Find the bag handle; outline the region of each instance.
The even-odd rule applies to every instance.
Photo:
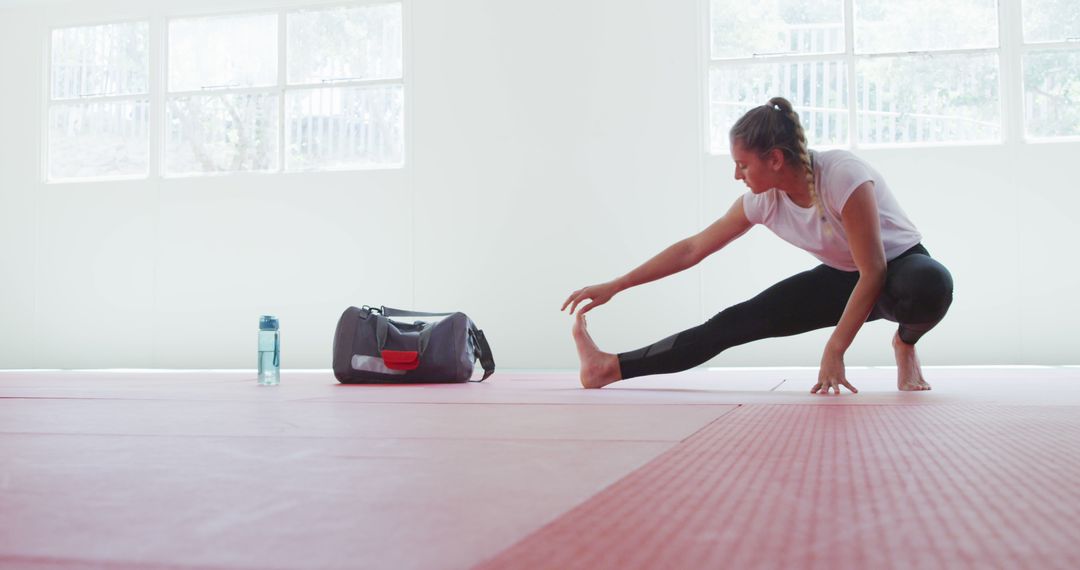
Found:
[[[383,351],[389,331],[390,322],[387,316],[376,316],[376,338],[377,350],[381,352]],[[418,342],[417,353],[422,356],[429,344],[431,335],[434,329],[431,325],[422,329],[418,336]]]
[[[490,346],[482,330],[478,329],[474,324],[470,324],[470,330],[479,349],[478,357],[484,372],[483,377],[475,382],[483,382],[495,372],[495,364]],[[404,310],[383,306],[378,309],[364,306],[378,312],[384,317],[405,316],[449,316],[456,313],[441,313]],[[377,338],[380,350],[384,344],[387,331],[387,323],[381,318],[377,323]],[[427,341],[422,330],[419,347],[421,354],[426,347]],[[431,329],[427,329],[428,337]]]
[[[443,313],[415,311],[411,311],[382,306],[379,311],[386,317],[403,316],[449,316],[455,314],[451,312]]]
[[[388,334],[388,323],[386,319],[382,318],[376,318],[376,341],[377,349],[380,353],[384,348]]]
[[[377,308],[366,306],[364,307],[370,311],[380,313],[376,317],[376,338],[378,350],[382,351],[385,345],[386,339],[388,334],[389,322],[390,317],[397,316],[448,316],[454,313],[437,314],[407,311],[385,307]],[[430,340],[430,337],[434,328],[429,326],[422,329],[418,337],[418,346],[417,350],[418,354],[423,355]]]

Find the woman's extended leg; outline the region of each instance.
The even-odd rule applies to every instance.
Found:
[[[787,336],[836,325],[858,278],[858,273],[841,271],[822,265],[781,281],[748,301],[729,307],[701,325],[676,334],[641,349],[616,355],[600,352],[589,336],[583,318],[574,324],[574,337],[581,361],[581,380],[585,387],[601,387],[617,380],[645,375],[678,372],[701,364],[728,348],[763,338]]]
[[[624,378],[682,371],[701,364],[727,348],[764,338],[785,336],[836,325],[858,278],[858,273],[840,271],[823,265],[782,281],[750,300],[726,309],[702,325],[674,335],[641,349],[617,355],[600,351],[588,334],[583,317],[578,319],[573,330],[581,362],[581,381],[586,388],[598,388]],[[902,390],[930,389],[922,376],[914,343],[944,317],[952,301],[952,279],[947,269],[929,256],[924,247],[917,245],[889,263],[886,284],[868,321],[883,318],[900,323],[893,345],[898,368],[898,387]]]

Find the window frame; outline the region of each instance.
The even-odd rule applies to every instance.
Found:
[[[1018,143],[1039,144],[1080,141],[1080,136],[1032,137],[1027,135],[1024,112],[1023,61],[1030,52],[1056,50],[1080,52],[1080,42],[1074,40],[1026,43],[1023,37],[1022,0],[996,0],[998,35],[996,47],[892,52],[865,54],[855,53],[854,0],[843,0],[844,51],[807,54],[760,54],[748,57],[714,57],[712,53],[712,17],[711,0],[700,0],[700,48],[703,55],[700,91],[705,110],[702,143],[706,154],[710,156],[730,156],[730,151],[714,151],[712,136],[712,103],[709,82],[710,73],[715,69],[730,66],[770,63],[776,64],[825,61],[839,59],[844,61],[847,85],[848,115],[848,144],[840,146],[832,145],[828,148],[865,149],[992,146]],[[858,62],[879,58],[907,56],[964,55],[996,54],[998,62],[998,102],[1001,133],[997,140],[977,141],[944,141],[901,143],[866,143],[859,140],[856,69]]]
[[[1023,19],[1023,0],[1010,1],[1006,0],[999,0],[999,10],[1004,10],[1001,5],[1005,4],[1010,11],[1009,15],[1016,23],[1011,40],[1015,45],[1015,96],[1016,103],[1015,108],[1016,120],[1019,138],[1029,144],[1046,144],[1076,142],[1080,141],[1080,134],[1048,137],[1028,136],[1025,112],[1025,100],[1026,87],[1024,75],[1024,62],[1027,56],[1034,52],[1043,52],[1054,51],[1073,52],[1080,55],[1080,37],[1056,41],[1027,42],[1024,38]]]
[[[154,66],[154,23],[152,18],[142,17],[133,17],[76,23],[60,23],[47,26],[44,36],[42,87],[44,102],[40,126],[40,173],[41,181],[48,185],[56,185],[119,181],[146,180],[154,175],[154,107],[155,89]],[[52,179],[49,172],[51,142],[50,121],[52,109],[59,106],[68,106],[91,102],[136,102],[142,100],[148,101],[147,170],[145,174],[111,175]],[[114,95],[91,95],[68,99],[55,99],[53,91],[53,34],[59,30],[140,23],[146,23],[148,28],[147,49],[147,89],[146,93]]]
[[[283,106],[280,100],[282,83],[281,77],[284,54],[282,23],[283,14],[290,9],[261,9],[259,10],[233,11],[206,14],[174,15],[164,18],[160,39],[162,43],[161,77],[162,104],[160,108],[160,118],[157,155],[160,167],[157,175],[164,179],[215,177],[238,175],[280,174],[284,172],[282,163],[281,134],[283,127],[281,123]],[[244,95],[247,94],[278,94],[278,157],[277,169],[264,171],[252,170],[169,173],[167,169],[167,143],[168,131],[166,126],[168,102],[174,98],[192,97],[212,95]],[[221,18],[236,16],[255,16],[276,14],[277,38],[277,80],[276,85],[231,88],[233,87],[174,91],[169,90],[169,40],[170,26],[173,21]]]
[[[267,8],[213,12],[169,12],[138,17],[105,19],[94,21],[51,22],[45,27],[42,85],[44,96],[44,111],[41,115],[40,176],[45,185],[156,179],[171,179],[235,176],[297,175],[340,172],[398,170],[406,170],[411,158],[411,98],[409,86],[411,20],[409,0],[347,0],[331,2],[287,5]],[[149,24],[149,84],[147,94],[102,97],[101,100],[149,100],[148,167],[146,174],[49,180],[49,116],[54,104],[72,103],[66,100],[54,102],[52,96],[52,38],[54,30],[136,22],[144,22]],[[400,85],[402,92],[402,158],[401,163],[297,170],[286,169],[286,93],[304,90],[343,87],[369,87],[378,85]],[[272,93],[278,96],[277,169],[264,171],[232,171],[170,174],[166,172],[166,109],[169,98],[190,95]],[[287,76],[288,54],[288,14],[299,12],[384,5],[396,4],[401,6],[401,76],[391,79],[334,81],[326,84],[307,84],[289,85]],[[270,86],[170,92],[168,84],[169,23],[176,20],[250,15],[277,14],[277,84]],[[88,101],[90,97],[71,101]]]
[[[371,0],[364,2],[341,3],[296,7],[283,10],[279,22],[279,84],[284,87],[280,95],[279,124],[280,171],[290,173],[325,172],[336,172],[366,170],[388,170],[404,168],[408,158],[408,141],[411,137],[407,137],[409,101],[405,79],[408,60],[406,35],[407,31],[406,4],[405,0]],[[402,133],[404,137],[401,162],[396,164],[364,166],[347,166],[331,168],[303,169],[290,170],[287,166],[289,157],[287,147],[288,139],[286,125],[288,94],[323,89],[343,89],[353,87],[375,87],[384,85],[401,86],[403,99],[402,119],[403,123]],[[402,32],[402,57],[400,77],[380,79],[342,79],[321,83],[299,83],[291,85],[288,82],[288,15],[293,13],[331,9],[344,7],[349,8],[386,5],[401,4]]]

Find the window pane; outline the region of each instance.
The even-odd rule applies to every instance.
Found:
[[[149,60],[148,51],[149,24],[145,22],[136,22],[53,30],[52,34],[51,73],[52,99],[67,99],[83,97],[148,93]]]
[[[801,53],[830,53],[843,52],[845,48],[843,16],[843,0],[765,0],[749,3],[736,0],[711,0],[711,42],[713,58],[734,58],[747,57],[758,54]]]
[[[375,87],[361,87],[310,89],[288,93],[287,98],[286,119],[287,131],[287,170],[335,169],[398,166],[403,163],[404,148],[403,135],[403,88],[399,86],[379,86]]]
[[[998,91],[998,60],[996,54],[975,55],[962,54],[946,56],[911,56],[875,58],[858,61],[856,65],[857,119],[858,141],[869,144],[962,141],[972,142],[1000,140],[1000,111]]]
[[[1023,18],[1024,40],[1028,42],[1053,42],[1075,40],[1080,39],[1080,3],[1075,0],[1023,0]]]
[[[288,15],[288,76],[290,84],[311,83],[333,80],[399,78],[402,74],[402,13],[400,3],[372,6],[296,12]]]
[[[85,178],[148,175],[149,137],[149,100],[62,104],[54,105],[49,109],[48,176],[49,181]]]
[[[1034,137],[1080,136],[1080,51],[1038,51],[1026,55],[1024,59],[1024,98],[1026,135]]]
[[[269,86],[277,83],[278,42],[277,35],[278,16],[274,14],[251,15],[175,20],[169,23],[168,50],[169,91],[181,91],[233,87]]]
[[[167,174],[181,174],[250,171],[276,171],[278,167],[278,96],[269,94],[222,94],[172,98],[168,100],[165,169]]]
[[[728,130],[741,115],[756,105],[762,105],[775,96],[782,96],[790,100],[799,114],[810,146],[838,146],[848,143],[848,113],[846,67],[842,61],[830,60],[817,62],[729,65],[715,65],[710,72],[710,114],[711,152],[716,153],[729,153]]]
[[[952,0],[948,2],[929,3],[924,0],[855,0],[855,52],[860,53],[873,53],[998,47],[998,27],[997,0]]]

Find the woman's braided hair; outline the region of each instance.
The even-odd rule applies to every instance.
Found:
[[[736,121],[728,134],[732,146],[737,139],[748,150],[763,156],[775,149],[782,150],[786,162],[794,164],[798,161],[804,168],[811,198],[822,222],[826,221],[822,203],[817,195],[811,162],[804,130],[797,114],[788,100],[782,97],[773,97],[767,104],[753,108]]]

